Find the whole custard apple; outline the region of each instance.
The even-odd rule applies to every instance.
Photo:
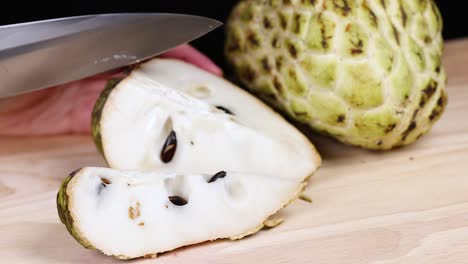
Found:
[[[428,132],[444,111],[447,104],[447,95],[445,89],[447,78],[441,60],[443,51],[442,18],[435,3],[430,0],[247,0],[239,2],[232,12],[227,22],[225,51],[227,60],[234,70],[239,81],[253,93],[294,120],[306,124],[315,130],[333,137],[344,143],[371,149],[388,149],[409,144]]]

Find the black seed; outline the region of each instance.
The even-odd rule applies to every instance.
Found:
[[[216,106],[216,108],[223,111],[227,114],[232,115],[234,115],[234,113],[230,110],[229,109],[222,106]]]
[[[220,171],[218,172],[212,176],[208,182],[209,183],[215,182],[217,179],[224,178],[226,176],[226,172],[224,171]]]
[[[189,142],[191,143],[189,144],[194,145],[194,142],[192,141]]]
[[[384,143],[382,142],[384,141],[380,140],[378,142],[377,140],[377,145],[380,146]]]
[[[109,180],[106,178],[100,178],[101,182],[98,187],[98,195],[100,195],[103,189],[107,187],[107,186],[111,184],[110,180]]]
[[[165,142],[161,151],[160,157],[163,162],[166,163],[170,162],[173,158],[175,154],[177,146],[177,142],[176,133],[173,131],[171,131]]]
[[[345,115],[342,114],[337,117],[337,122],[341,123],[345,121]]]
[[[170,196],[168,197],[171,203],[177,206],[183,206],[187,204],[188,202],[187,200],[182,197],[178,196]]]
[[[103,184],[107,185],[111,184],[110,180],[109,180],[106,178],[100,178]]]

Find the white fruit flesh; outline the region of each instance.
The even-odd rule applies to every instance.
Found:
[[[213,175],[203,174],[189,174],[125,171],[103,168],[86,168],[79,171],[68,184],[65,190],[68,196],[68,209],[73,221],[73,228],[93,246],[108,255],[112,255],[122,258],[134,258],[167,251],[186,245],[223,238],[235,238],[258,231],[266,219],[298,196],[303,186],[297,180],[228,172],[224,178],[220,178],[213,182],[207,183]],[[187,204],[180,206],[174,204],[170,201],[169,196],[179,196],[186,200]]]
[[[303,179],[316,170],[320,163],[320,159],[312,144],[294,127],[254,97],[223,79],[181,61],[162,59],[155,59],[142,65],[117,85],[109,96],[103,109],[100,122],[101,136],[104,155],[110,167],[128,170],[153,170],[183,173],[211,173],[222,170],[289,178]],[[171,131],[175,131],[177,140],[176,152],[170,163],[163,163],[160,154],[166,139]],[[232,111],[233,115],[227,114],[215,106],[222,106]]]

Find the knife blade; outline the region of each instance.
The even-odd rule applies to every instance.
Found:
[[[196,39],[222,25],[219,21],[203,17],[190,15],[161,13],[121,13],[117,14],[103,14],[79,16],[0,26],[0,98],[12,96],[53,86],[77,80],[114,69],[133,64],[160,54],[172,48]]]

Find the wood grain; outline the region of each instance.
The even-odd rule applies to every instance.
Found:
[[[314,199],[312,205],[299,200],[284,211],[287,221],[276,228],[264,231],[240,241],[220,241],[192,246],[161,255],[156,260],[141,260],[142,263],[313,263],[365,263],[382,264],[405,263],[468,263],[468,75],[465,70],[468,63],[468,39],[447,43],[444,60],[449,76],[449,104],[446,112],[430,133],[411,146],[384,153],[375,152],[349,147],[322,137],[315,137],[314,141],[324,160],[323,165],[311,181],[306,193]],[[55,202],[55,197],[60,183],[68,173],[81,166],[105,166],[89,137],[68,136],[41,138],[0,138],[0,258],[2,263],[112,263],[117,262],[94,251],[84,249],[72,239],[58,219]]]

